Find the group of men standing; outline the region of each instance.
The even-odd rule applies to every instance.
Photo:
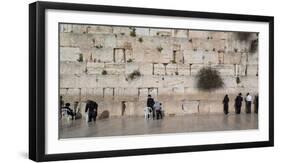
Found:
[[[236,114],[240,114],[241,113],[241,109],[243,101],[242,93],[239,93],[237,97],[235,99],[235,105],[234,103],[235,108],[235,112]],[[253,100],[252,96],[248,93],[247,92],[245,99],[244,97],[246,109],[245,110],[246,113],[251,113],[251,107]],[[224,109],[224,113],[227,114],[229,113],[229,98],[227,94],[226,94],[223,100]],[[258,96],[255,96],[254,103],[255,104],[254,111],[256,113],[258,113]]]

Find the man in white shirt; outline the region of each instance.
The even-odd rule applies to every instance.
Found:
[[[246,113],[251,113],[251,109],[252,97],[248,92],[247,95],[245,99],[246,103]]]

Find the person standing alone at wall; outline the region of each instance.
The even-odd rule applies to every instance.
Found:
[[[150,107],[152,111],[152,116],[154,120],[155,118],[155,110],[154,106],[155,102],[153,98],[152,99],[151,95],[148,95],[147,103],[147,107]]]
[[[94,120],[92,121],[96,122],[97,113],[98,109],[98,104],[94,101],[88,100],[88,103],[87,101],[85,112],[88,112],[88,122],[92,122],[90,121]]]
[[[257,113],[258,113],[258,95],[255,96],[254,104],[255,108],[254,106],[254,112]]]
[[[242,102],[243,100],[242,95],[240,92],[239,95],[236,97],[235,102],[235,110],[236,114],[240,114],[241,110]]]
[[[227,94],[226,94],[223,100],[224,113],[226,116],[229,112],[228,110],[229,108],[229,99]]]
[[[246,106],[246,113],[251,113],[251,109],[252,97],[248,92],[245,98]]]

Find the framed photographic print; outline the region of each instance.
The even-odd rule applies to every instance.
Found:
[[[172,10],[79,4],[47,2],[36,2],[29,5],[29,51],[30,55],[29,70],[29,158],[35,161],[46,161],[138,155],[230,149],[273,146],[274,129],[273,116],[274,85],[273,80],[274,18],[269,16],[244,15]]]

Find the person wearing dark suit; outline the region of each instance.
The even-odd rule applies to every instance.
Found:
[[[151,95],[148,95],[147,102],[147,107],[150,107],[152,110],[152,114],[154,120],[155,118],[155,110],[154,106],[155,102],[153,98],[152,99]]]
[[[96,120],[98,109],[98,105],[95,101],[89,100],[88,99],[88,103],[87,101],[85,112],[88,112],[88,122],[91,122],[93,120],[95,123],[96,121]]]
[[[236,114],[240,114],[242,105],[243,97],[242,99],[242,95],[240,92],[239,95],[236,97],[235,102],[235,110]]]
[[[228,111],[229,109],[229,98],[227,94],[226,94],[223,100],[223,102],[224,114],[226,115],[230,112]]]

